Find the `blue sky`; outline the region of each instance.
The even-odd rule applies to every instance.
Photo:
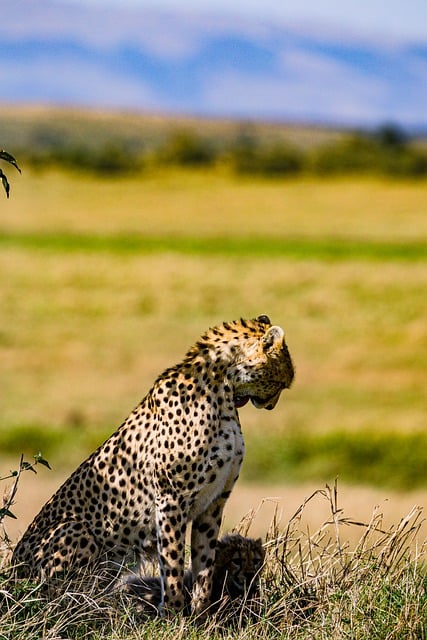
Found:
[[[388,121],[414,127],[427,125],[427,0],[360,0],[356,2],[300,0],[292,3],[279,0],[56,0],[42,2],[15,0],[2,7],[0,27],[0,101],[42,103],[239,117],[372,126]]]
[[[367,33],[373,36],[384,36],[391,39],[427,42],[426,22],[427,18],[427,3],[423,0],[345,0],[300,0],[296,2],[287,2],[283,0],[137,0],[73,0],[77,3],[89,3],[100,6],[118,6],[163,8],[171,10],[198,12],[220,12],[238,16],[254,17],[263,20],[280,20],[284,22],[324,27],[333,27],[355,33]]]

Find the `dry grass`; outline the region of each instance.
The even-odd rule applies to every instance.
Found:
[[[18,640],[40,638],[60,639],[101,638],[109,640],[157,638],[163,639],[235,638],[241,640],[280,638],[313,638],[324,639],[349,637],[363,640],[373,638],[393,640],[426,638],[427,624],[427,583],[423,561],[425,549],[419,537],[422,511],[416,506],[393,526],[385,526],[381,511],[375,509],[367,523],[345,517],[338,503],[337,485],[312,493],[296,510],[283,529],[273,517],[265,544],[267,555],[262,577],[259,603],[248,617],[245,605],[231,628],[225,619],[210,618],[200,627],[190,620],[179,617],[170,622],[141,620],[129,601],[108,592],[100,593],[93,590],[85,593],[69,589],[54,597],[48,597],[42,586],[16,581],[4,569],[0,586],[0,638]],[[302,524],[309,510],[319,510],[319,505],[329,511],[327,518],[315,532],[306,531]],[[252,516],[248,516],[239,526],[241,533],[251,535]],[[356,532],[355,543],[349,546],[347,534],[350,529]]]
[[[241,237],[246,236],[289,237],[296,236],[352,238],[374,238],[384,240],[418,240],[427,238],[427,182],[394,182],[371,178],[309,179],[278,181],[236,178],[220,171],[186,171],[170,169],[148,172],[140,177],[117,180],[99,180],[80,174],[72,176],[62,172],[34,173],[24,171],[24,175],[14,179],[12,200],[2,210],[1,229],[50,231],[54,230],[105,233],[139,232],[144,235],[213,236]]]
[[[12,436],[24,424],[37,435],[51,427],[63,428],[65,446],[56,448],[50,462],[59,472],[57,483],[100,442],[103,433],[111,433],[143,395],[163,368],[180,360],[184,352],[206,328],[225,319],[268,313],[274,321],[284,326],[296,366],[296,383],[271,414],[248,408],[240,410],[245,434],[303,432],[354,431],[412,432],[425,430],[427,336],[425,318],[426,263],[419,260],[323,260],[309,255],[298,258],[237,255],[197,255],[162,252],[155,253],[45,250],[11,244],[0,249],[0,430]],[[141,232],[154,235],[243,236],[277,237],[304,236],[321,239],[331,237],[422,240],[427,237],[427,184],[372,180],[292,181],[288,182],[238,181],[220,172],[172,172],[110,182],[58,173],[18,175],[12,199],[3,205],[0,229],[31,233],[79,231],[92,234]],[[16,459],[21,451],[34,455],[34,439],[22,438],[6,451]],[[248,446],[247,463],[257,453]]]
[[[277,625],[284,638],[307,637],[325,638],[338,637],[378,638],[425,637],[427,606],[426,581],[422,561],[426,546],[416,543],[421,523],[421,508],[415,507],[395,525],[385,529],[381,511],[376,509],[367,523],[344,517],[343,511],[338,505],[337,485],[314,493],[302,504],[289,521],[287,528],[278,536],[273,526],[273,535],[266,545],[269,554],[266,561],[267,569],[272,567],[272,582],[279,587],[288,586],[281,598],[271,606],[269,613],[277,616]],[[311,501],[326,500],[330,510],[330,518],[313,534],[301,532],[300,522]],[[347,528],[357,528],[361,533],[354,547],[347,544]],[[411,582],[418,572],[418,580]],[[277,566],[281,570],[277,576]]]
[[[250,317],[267,312],[274,321],[284,326],[297,371],[295,386],[268,418],[268,430],[306,429],[323,430],[338,428],[355,429],[409,430],[424,429],[426,337],[425,316],[425,267],[422,263],[390,262],[378,264],[348,261],[337,263],[272,259],[197,257],[166,254],[151,255],[65,254],[9,249],[0,253],[2,327],[0,331],[1,385],[3,391],[0,409],[2,425],[32,424],[59,426],[78,422],[84,426],[114,428],[146,392],[156,375],[165,367],[180,360],[185,351],[208,326],[243,315]],[[265,414],[243,408],[242,421],[247,429],[264,429]]]

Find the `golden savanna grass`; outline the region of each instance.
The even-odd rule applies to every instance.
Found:
[[[248,235],[286,238],[300,235],[324,237],[394,240],[423,239],[427,238],[427,185],[425,181],[388,181],[372,178],[301,179],[280,181],[235,177],[222,170],[181,171],[170,168],[150,170],[138,177],[107,180],[100,180],[84,174],[72,175],[60,172],[27,173],[24,167],[24,176],[13,176],[13,198],[2,208],[1,228],[40,231],[60,230],[103,233],[134,232],[150,235],[234,236],[239,238]]]
[[[246,435],[339,430],[378,432],[423,431],[425,427],[425,366],[427,346],[425,315],[426,263],[420,260],[321,259],[308,254],[297,259],[281,256],[183,254],[178,252],[68,251],[52,247],[44,250],[12,242],[0,248],[0,359],[0,419],[4,431],[27,424],[29,432],[56,426],[76,435],[49,461],[64,475],[90,451],[81,448],[80,431],[93,432],[92,446],[115,428],[141,398],[161,369],[180,360],[187,347],[208,327],[227,319],[268,313],[274,321],[284,326],[296,367],[296,381],[274,412],[267,414],[245,407],[241,412]],[[127,179],[109,181],[57,172],[27,173],[15,180],[13,198],[3,206],[0,231],[19,234],[80,233],[91,235],[136,234],[166,236],[282,238],[285,244],[295,237],[326,238],[414,242],[427,238],[427,185],[423,182],[387,182],[369,179],[274,181],[237,179],[220,171],[165,171]],[[29,439],[27,455],[34,454],[34,439]],[[247,461],[257,453],[248,447]]]
[[[423,314],[425,266],[408,263],[374,265],[370,263],[325,264],[321,262],[169,255],[125,256],[90,254],[75,255],[4,249],[0,256],[3,320],[1,334],[2,368],[2,419],[5,424],[24,423],[66,425],[73,414],[81,413],[83,421],[93,426],[114,426],[139,399],[162,368],[179,360],[187,348],[209,326],[240,315],[252,317],[267,310],[273,321],[284,325],[297,368],[296,384],[276,410],[268,416],[268,428],[304,427],[313,430],[343,426],[351,428],[374,425],[379,429],[422,429],[424,424],[423,378],[425,339]],[[245,409],[242,413],[247,428],[267,421],[264,414]]]
[[[165,366],[178,360],[197,336],[209,326],[225,319],[268,312],[274,321],[284,325],[297,368],[296,386],[269,419],[269,428],[285,428],[290,425],[319,429],[370,426],[394,429],[423,429],[426,339],[424,306],[426,262],[345,260],[333,263],[308,256],[301,260],[233,255],[226,256],[85,252],[37,251],[14,245],[1,248],[0,263],[2,324],[0,336],[2,388],[1,417],[3,424],[32,423],[67,424],[70,415],[80,414],[89,425],[115,425],[151,384],[153,377]],[[427,237],[427,183],[388,183],[372,180],[295,181],[291,182],[239,181],[220,172],[171,171],[130,180],[100,181],[81,175],[54,173],[30,174],[16,184],[13,198],[2,210],[1,231],[47,232],[78,232],[94,234],[129,233],[206,237],[280,237],[284,243],[297,236],[418,241]],[[261,416],[248,410],[243,418],[249,426],[259,424]]]
[[[266,313],[284,327],[296,367],[296,383],[271,414],[248,407],[241,410],[242,425],[250,440],[251,434],[322,433],[330,431],[421,432],[425,429],[425,366],[427,351],[425,312],[426,263],[418,255],[412,259],[345,258],[334,260],[314,255],[250,255],[236,251],[205,254],[169,250],[156,252],[86,249],[36,245],[39,234],[113,236],[117,234],[183,238],[281,238],[285,244],[296,238],[323,239],[374,240],[387,244],[427,241],[427,184],[423,182],[387,182],[371,179],[308,180],[288,181],[239,180],[220,170],[207,172],[170,170],[122,180],[99,180],[80,174],[25,172],[22,177],[14,178],[12,199],[1,206],[0,235],[10,233],[10,240],[0,245],[0,429],[11,434],[26,425],[29,433],[61,429],[67,446],[54,448],[53,473],[43,469],[36,478],[27,473],[13,510],[19,519],[7,528],[13,540],[68,473],[90,451],[82,447],[81,432],[87,447],[92,433],[91,451],[128,414],[163,368],[178,361],[204,329],[224,320]],[[227,510],[225,527],[230,530],[247,511],[251,534],[265,537],[275,511],[279,510],[270,528],[269,559],[263,587],[262,617],[244,630],[223,632],[226,638],[425,638],[426,586],[418,572],[425,529],[412,505],[425,503],[425,489],[405,496],[388,490],[342,487],[345,515],[340,512],[334,490],[323,490],[299,507],[320,483],[288,488],[286,479],[274,486],[246,486],[238,483]],[[102,602],[96,595],[83,599],[77,594],[47,604],[36,590],[25,593],[25,607],[6,582],[8,614],[1,610],[0,638],[64,637],[123,638],[206,638],[183,619],[171,624],[141,625],[129,609]],[[0,477],[17,462],[24,442],[21,437],[18,450],[0,458]],[[311,593],[320,603],[306,621],[300,609]],[[26,456],[36,453],[32,438]],[[247,461],[258,452],[247,449]],[[211,621],[210,638],[218,631]],[[382,506],[371,515],[374,503]],[[33,236],[32,245],[21,240]]]

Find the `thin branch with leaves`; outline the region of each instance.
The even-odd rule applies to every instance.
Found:
[[[0,159],[7,162],[13,166],[17,169],[20,174],[21,170],[18,165],[16,160],[11,154],[4,150],[0,150]],[[7,198],[9,198],[10,191],[10,187],[7,176],[0,167],[0,179],[2,183],[4,189],[6,193]]]
[[[22,472],[27,471],[31,471],[37,475],[37,471],[36,469],[37,465],[41,465],[51,469],[48,461],[43,458],[41,452],[38,452],[38,454],[33,456],[35,462],[29,462],[25,460],[23,454],[21,455],[18,469],[10,471],[9,475],[0,478],[0,481],[11,479],[14,479],[11,487],[5,494],[3,498],[3,505],[0,509],[0,523],[1,525],[6,517],[16,519],[16,517],[11,510],[18,487],[18,486]]]

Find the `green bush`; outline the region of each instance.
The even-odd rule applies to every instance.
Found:
[[[312,153],[310,164],[313,171],[318,174],[323,175],[327,175],[339,173],[351,173],[358,172],[369,171],[378,163],[377,152],[378,152],[377,145],[370,140],[366,138],[358,136],[352,136],[334,144],[329,144],[321,147]]]
[[[51,166],[60,166],[73,170],[86,171],[101,175],[109,176],[118,175],[134,172],[141,169],[143,150],[141,144],[119,135],[105,136],[99,140],[94,136],[82,137],[77,130],[74,135],[68,131],[46,125],[35,127],[27,147],[21,150],[23,156],[29,164],[38,169]]]
[[[397,152],[393,152],[383,155],[380,169],[385,175],[392,176],[414,178],[422,177],[427,175],[427,154],[416,149],[406,148]]]
[[[158,149],[155,158],[161,163],[166,164],[186,166],[203,166],[212,165],[216,159],[216,154],[212,146],[209,142],[190,130],[184,129],[177,129],[171,133],[162,145]]]
[[[44,125],[35,127],[28,146],[20,151],[20,156],[35,167],[57,165],[76,170],[88,171],[106,177],[119,176],[132,172],[140,171],[146,163],[187,167],[207,167],[215,165],[219,160],[239,175],[281,178],[307,173],[323,176],[353,173],[381,175],[392,177],[420,178],[427,175],[427,151],[414,146],[404,132],[394,125],[385,125],[371,132],[353,132],[332,142],[305,149],[293,146],[282,137],[271,141],[271,136],[262,136],[253,126],[242,126],[238,135],[230,141],[230,136],[215,137],[208,131],[202,135],[192,126],[171,128],[154,138],[147,131],[146,141],[141,131],[135,131],[134,135],[104,132],[99,138],[96,134],[83,136],[79,132],[53,126]]]
[[[384,127],[371,134],[354,134],[336,143],[323,146],[313,151],[307,159],[308,164],[313,172],[320,175],[355,173],[371,173],[389,176],[408,177],[416,178],[427,175],[427,153],[411,146],[404,135],[397,129],[390,126]]]
[[[253,174],[268,177],[280,177],[297,174],[303,170],[304,166],[304,158],[303,154],[293,147],[284,143],[278,143],[268,146],[259,146],[251,141],[243,142],[239,143],[231,150],[229,155],[232,167],[237,174]]]
[[[139,155],[131,152],[123,145],[117,142],[110,141],[98,148],[92,148],[84,145],[59,147],[51,150],[34,159],[40,164],[54,164],[61,165],[74,170],[82,170],[105,176],[120,175],[134,172],[141,168],[142,164]]]

